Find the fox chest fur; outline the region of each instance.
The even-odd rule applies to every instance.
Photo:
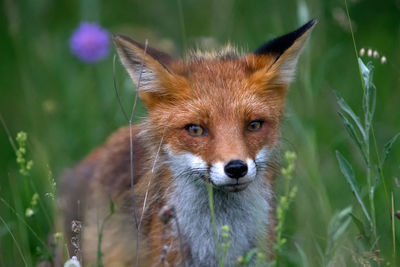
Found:
[[[273,259],[274,229],[273,180],[277,166],[276,162],[279,140],[279,125],[283,114],[285,97],[289,83],[294,77],[296,62],[302,47],[316,21],[312,20],[295,31],[273,40],[261,47],[253,53],[241,54],[229,46],[217,52],[209,53],[192,52],[185,60],[173,59],[168,55],[119,35],[113,37],[123,65],[136,86],[140,97],[148,109],[148,117],[136,126],[122,128],[111,136],[105,144],[95,150],[62,180],[60,205],[64,214],[66,232],[71,236],[70,226],[72,219],[84,222],[79,249],[73,249],[84,264],[97,263],[99,247],[103,255],[102,262],[107,266],[218,266],[221,261],[226,266],[234,266],[238,258],[255,247]],[[98,248],[99,226],[110,212],[108,206],[111,200],[116,208],[104,225],[102,242]]]

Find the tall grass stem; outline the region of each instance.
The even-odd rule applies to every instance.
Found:
[[[223,263],[221,259],[221,251],[219,242],[218,237],[216,222],[214,206],[213,187],[211,183],[207,183],[207,187],[209,204],[211,218],[211,222],[214,234],[214,240],[217,252],[218,261],[220,266],[221,267],[223,267]]]
[[[4,219],[0,215],[0,219],[2,223],[3,223],[13,240],[21,257],[22,261],[23,261],[25,266],[27,267],[29,266],[26,261],[21,249],[16,239],[11,230],[8,226]]]
[[[183,8],[181,0],[177,0],[179,16],[179,20],[180,24],[181,34],[183,47],[183,51],[186,52],[187,48],[186,30],[185,27],[184,17]]]
[[[41,244],[44,248],[47,248],[46,244],[40,238],[37,233],[33,230],[22,216],[9,204],[1,197],[0,196],[0,201],[14,213],[17,217],[27,228],[33,235]]]
[[[359,62],[359,57],[357,47],[355,40],[354,32],[352,26],[351,19],[348,7],[347,0],[345,0],[345,7],[348,21],[351,33],[353,44],[355,54],[359,71],[360,79],[364,95],[366,91],[364,86],[363,79]],[[379,174],[381,178],[383,184],[385,195],[386,205],[390,215],[390,208],[388,192],[384,175],[382,168],[379,167]],[[375,135],[374,128],[372,121],[371,120],[371,125],[370,127],[375,151],[377,160],[378,162],[378,166],[380,166],[381,162],[379,154]]]

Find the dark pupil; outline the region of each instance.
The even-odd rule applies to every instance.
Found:
[[[200,127],[198,126],[193,125],[192,127],[191,125],[191,129],[194,134],[198,134],[200,131]]]
[[[251,128],[254,129],[258,128],[259,124],[259,122],[252,122],[250,125]]]

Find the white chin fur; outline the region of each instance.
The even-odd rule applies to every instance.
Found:
[[[205,161],[190,153],[174,153],[165,145],[164,150],[169,154],[167,162],[173,175],[173,185],[168,203],[176,208],[180,231],[183,241],[190,249],[190,259],[186,262],[187,266],[199,267],[206,266],[218,266],[219,261],[215,246],[215,237],[210,217],[208,192],[203,179],[196,174],[192,175],[189,173],[194,170],[200,170],[200,174],[212,176],[208,172],[218,173],[215,183],[222,182],[227,179],[236,180],[224,177],[222,163],[213,166],[214,169],[210,171]],[[224,267],[236,266],[236,261],[238,257],[256,247],[260,240],[266,242],[267,230],[266,226],[270,224],[269,218],[271,193],[269,183],[266,179],[262,179],[266,171],[264,167],[268,162],[270,153],[268,149],[262,148],[254,160],[246,160],[249,168],[247,175],[241,179],[252,180],[245,190],[236,190],[235,193],[229,194],[219,190],[214,191],[214,198],[215,220],[218,238],[222,240],[222,233],[220,229],[224,225],[229,225],[231,246],[227,253]],[[175,228],[169,233],[174,236],[178,236]],[[256,170],[261,166],[261,171]]]
[[[172,171],[174,176],[177,177],[181,176],[184,173],[188,173],[191,171],[197,171],[205,174],[206,176],[207,170],[207,163],[199,157],[191,153],[187,152],[179,153],[175,153],[167,146],[163,147],[167,152],[169,157],[169,161],[168,162],[170,166],[170,170]]]

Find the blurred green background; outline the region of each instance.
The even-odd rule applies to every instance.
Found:
[[[335,242],[338,246],[332,256],[328,255],[330,222],[337,212],[352,205],[354,214],[362,218],[359,206],[339,169],[334,150],[340,150],[352,163],[360,187],[365,184],[365,166],[359,153],[343,127],[343,122],[337,114],[338,108],[333,91],[337,89],[358,114],[362,113],[361,99],[363,94],[344,1],[289,0],[273,1],[196,0],[180,1],[132,0],[101,1],[97,0],[46,0],[28,1],[2,0],[0,7],[0,113],[13,139],[20,130],[28,133],[28,158],[35,162],[28,178],[19,173],[15,154],[4,126],[0,127],[0,227],[0,266],[23,266],[22,253],[28,266],[35,265],[45,249],[43,245],[53,226],[54,201],[45,194],[52,191],[51,178],[57,179],[64,169],[71,167],[95,147],[102,143],[109,134],[127,123],[118,104],[113,87],[113,65],[114,47],[106,59],[94,64],[84,63],[71,54],[68,41],[74,29],[83,21],[97,22],[112,33],[121,33],[141,42],[148,38],[150,45],[178,57],[184,54],[184,48],[197,46],[214,47],[230,42],[250,52],[268,40],[295,29],[310,18],[317,18],[319,22],[315,28],[299,62],[297,79],[292,85],[288,96],[286,117],[282,129],[282,149],[295,151],[298,157],[294,182],[299,190],[290,210],[285,226],[285,236],[288,240],[284,252],[284,266],[297,265],[324,266],[349,266],[362,265],[362,259],[376,263],[375,255],[381,260],[381,264],[395,266],[392,225],[382,183],[378,186],[375,200],[379,252],[372,251],[362,243],[358,229],[353,222]],[[374,127],[380,154],[385,143],[400,130],[400,0],[347,0],[358,49],[364,48],[379,52],[378,58],[363,56],[364,62],[372,61],[374,65],[374,82],[377,87],[377,104]],[[384,170],[389,197],[393,193],[395,210],[400,210],[400,188],[395,185],[395,177],[400,176],[400,142],[394,144],[392,152],[385,165]],[[134,88],[119,62],[116,67],[117,84],[124,105],[128,110],[134,98]],[[25,213],[36,191],[40,200],[32,217],[26,217]],[[396,251],[400,251],[400,221],[395,219]],[[135,120],[140,120],[146,112],[140,103],[135,114]],[[383,65],[380,60],[383,54],[388,61]],[[368,196],[364,187],[363,196]]]

